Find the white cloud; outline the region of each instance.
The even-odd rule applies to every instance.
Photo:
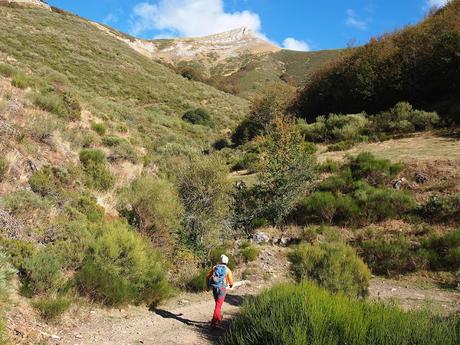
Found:
[[[363,30],[367,29],[368,23],[367,21],[359,20],[356,15],[355,11],[351,9],[348,9],[346,12],[347,16],[346,25],[352,27],[357,28],[355,29]]]
[[[308,51],[311,49],[310,48],[307,42],[299,40],[289,37],[290,38],[286,38],[283,42],[283,47],[290,50],[303,51]]]
[[[440,8],[445,6],[451,0],[426,0],[426,6],[430,8],[435,7]]]
[[[110,13],[103,19],[103,23],[106,24],[117,23],[119,19],[117,14],[113,13]]]
[[[134,36],[150,30],[159,31],[161,36],[203,36],[222,32],[241,27],[246,27],[260,36],[265,37],[260,33],[261,23],[259,15],[250,11],[234,12],[231,13],[225,12],[223,0],[160,0],[155,5],[148,2],[143,2],[136,5],[133,10],[131,32]]]
[[[109,24],[113,24],[118,23],[120,18],[123,14],[123,10],[121,8],[117,8],[106,15],[103,20],[103,23],[107,25]]]

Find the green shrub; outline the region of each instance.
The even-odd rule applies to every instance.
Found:
[[[329,139],[330,135],[329,134],[325,123],[326,119],[324,116],[321,116],[316,119],[316,121],[310,124],[306,123],[303,119],[299,120],[299,127],[302,133],[306,140],[314,142],[323,142]]]
[[[93,237],[93,231],[92,224],[88,223],[85,219],[75,219],[77,220],[67,219],[65,217],[54,224],[55,239],[52,244],[48,245],[47,250],[51,255],[61,259],[61,265],[64,270],[74,270],[80,268],[92,241]]]
[[[30,86],[31,82],[30,78],[25,74],[21,72],[18,72],[14,74],[12,78],[11,83],[13,86],[21,89],[25,89]]]
[[[313,154],[317,152],[318,148],[314,143],[310,142],[305,142],[305,152],[308,154]]]
[[[183,120],[190,123],[197,125],[201,125],[211,127],[215,126],[209,114],[205,109],[201,108],[196,108],[198,109],[190,110],[188,111],[183,114],[182,119]]]
[[[460,193],[455,195],[447,195],[449,196],[437,195],[433,196],[419,209],[419,213],[428,221],[448,221],[452,220],[454,221],[460,219]]]
[[[450,270],[455,271],[460,269],[460,227],[442,235],[433,235],[423,241],[422,247],[428,257],[430,268],[436,270]]]
[[[36,249],[33,243],[24,241],[5,238],[0,236],[0,247],[7,256],[9,260],[14,267],[19,270],[24,270],[25,262],[36,253]]]
[[[179,172],[178,181],[178,190],[184,209],[183,225],[180,232],[179,237],[180,241],[193,250],[204,251],[219,243],[223,236],[225,220],[228,218],[229,210],[232,201],[231,196],[232,187],[228,177],[228,169],[225,165],[219,158],[214,156],[204,157],[195,156],[190,163]]]
[[[231,144],[227,138],[219,138],[221,139],[217,139],[212,145],[212,146],[215,150],[219,151],[223,149],[231,146]]]
[[[259,154],[254,152],[248,152],[244,154],[242,158],[237,161],[233,166],[232,169],[233,171],[242,170],[248,170],[249,173],[253,173],[257,171],[259,167],[260,162],[259,159]]]
[[[36,106],[45,111],[50,112],[64,118],[66,117],[65,109],[63,104],[62,99],[59,95],[51,93],[43,93],[39,94],[35,94],[33,98],[33,102]]]
[[[352,196],[348,195],[344,195],[338,197],[336,201],[336,208],[337,206],[336,212],[335,219],[337,223],[352,224],[356,222],[361,223],[366,223],[370,221],[364,217],[363,210]]]
[[[202,269],[202,270],[188,281],[186,285],[186,289],[189,291],[194,292],[202,292],[207,290],[208,288],[207,275],[209,271],[208,269]]]
[[[9,169],[9,163],[7,159],[3,157],[1,157],[0,160],[0,182],[2,182],[5,178]]]
[[[100,221],[104,218],[105,212],[104,208],[97,203],[97,199],[93,196],[88,194],[79,194],[74,198],[73,198],[70,205],[76,209],[87,217],[88,221],[92,222],[96,222]]]
[[[9,78],[11,77],[15,74],[16,70],[12,65],[3,63],[0,63],[0,75],[3,75],[1,76]]]
[[[106,161],[105,154],[101,151],[97,149],[83,149],[80,153],[79,157],[82,164],[86,179],[85,184],[90,188],[98,190],[108,190],[113,186],[114,182],[114,178],[108,169],[106,165]]]
[[[149,243],[143,240],[141,236],[132,231],[127,225],[119,222],[113,222],[102,225],[95,239],[91,245],[86,258],[81,269],[77,274],[76,279],[77,285],[80,291],[94,300],[111,306],[129,303],[140,303],[155,304],[171,294],[171,289],[166,279],[166,265],[158,252],[152,249]]]
[[[32,192],[27,190],[21,190],[16,192],[0,197],[0,207],[7,211],[13,215],[23,214],[38,210],[47,210],[51,207],[47,200],[44,199]]]
[[[71,304],[71,302],[68,298],[59,296],[57,297],[43,297],[36,300],[32,302],[32,306],[38,311],[41,317],[46,321],[54,321],[58,319],[65,311],[67,311]]]
[[[396,190],[387,188],[376,188],[364,185],[364,186],[355,190],[352,195],[360,211],[360,219],[363,221],[380,221],[386,219],[390,219],[397,218],[413,210],[416,205],[414,198],[409,192]]]
[[[355,147],[355,142],[353,141],[340,141],[340,142],[328,145],[328,150],[329,152],[344,151],[351,149],[354,145]]]
[[[4,313],[7,309],[7,305],[9,302],[9,296],[11,291],[12,285],[12,280],[16,272],[11,267],[7,257],[4,253],[0,251],[0,344],[8,344],[7,337],[5,333],[6,329],[4,317],[5,317]]]
[[[117,136],[110,135],[106,135],[102,137],[102,141],[103,145],[110,147],[114,147],[117,146],[126,141],[125,139]]]
[[[415,247],[409,240],[402,236],[401,237],[385,239],[384,237],[376,239],[365,240],[358,244],[359,245],[360,255],[367,264],[374,274],[381,275],[393,276],[415,271],[424,267],[426,263],[423,257],[418,254]]]
[[[45,196],[55,194],[57,188],[55,184],[53,179],[51,167],[46,166],[41,169],[33,173],[29,179],[29,184],[33,192],[34,192],[42,196]]]
[[[34,117],[30,125],[29,130],[30,135],[35,139],[42,142],[46,142],[46,140],[52,137],[54,131],[58,129],[60,125],[60,123],[55,117],[45,113],[41,113]]]
[[[70,173],[66,168],[55,166],[54,167],[48,166],[43,166],[41,169],[34,172],[29,179],[29,184],[32,190],[36,193],[42,196],[52,195],[56,196],[62,191],[64,186],[68,186],[75,182],[75,176]]]
[[[71,121],[80,120],[81,116],[81,106],[79,102],[74,95],[68,92],[55,93],[47,90],[43,92],[34,94],[32,98],[33,103],[38,107],[43,110],[57,115],[62,118],[67,119]]]
[[[305,121],[299,121],[299,125],[306,140],[315,142],[334,141],[338,141],[353,146],[359,136],[365,132],[369,122],[364,112],[360,114],[354,114],[344,115],[330,114],[327,118],[323,116],[318,117],[314,123],[310,124],[305,123]],[[341,149],[337,149],[334,151],[338,151]]]
[[[320,222],[324,221],[331,222],[336,214],[337,209],[337,205],[336,198],[333,193],[329,192],[314,192],[309,196],[302,200],[296,210],[297,217],[302,223],[306,223],[310,219],[312,219]]]
[[[187,289],[187,284],[200,273],[200,271],[202,268],[203,258],[196,253],[189,249],[185,249],[182,247],[177,247],[170,257],[171,265],[168,276],[171,283],[175,286],[181,289]]]
[[[358,222],[362,224],[392,218],[398,218],[414,210],[416,205],[413,195],[406,191],[401,191],[379,186],[388,183],[403,167],[399,164],[392,164],[386,160],[379,160],[369,153],[363,153],[354,158],[350,158],[350,163],[343,167],[340,173],[330,176],[318,184],[317,190],[301,201],[293,215],[298,221],[304,224],[309,221],[348,223]]]
[[[93,122],[92,124],[91,122],[91,129],[101,136],[103,136],[106,134],[107,130],[107,126],[103,123],[97,123]]]
[[[372,117],[375,129],[378,131],[389,133],[410,133],[410,132],[427,130],[431,129],[439,123],[440,119],[436,112],[427,112],[413,109],[412,105],[406,102],[399,102],[394,107],[387,111],[381,113]]]
[[[245,263],[250,262],[251,262],[256,260],[259,254],[260,250],[253,245],[249,244],[245,246],[239,251],[239,255]]]
[[[428,112],[417,110],[413,113],[411,121],[414,126],[416,131],[420,131],[429,130],[436,126],[440,122],[440,118],[436,112]]]
[[[167,251],[171,250],[177,240],[176,236],[180,226],[181,216],[183,213],[183,208],[177,193],[173,185],[167,181],[162,179],[149,176],[144,176],[136,179],[126,188],[121,192],[119,205],[120,213],[127,218],[129,223],[139,229],[140,231],[148,234],[157,247],[162,248]]]
[[[46,249],[43,249],[35,255],[25,260],[24,266],[25,274],[22,280],[24,293],[33,295],[37,294],[50,293],[57,291],[62,286],[63,278],[61,271],[62,265],[62,258],[55,255],[50,251]]]
[[[374,186],[386,184],[392,180],[404,167],[400,164],[392,164],[389,160],[379,159],[369,152],[364,152],[350,159],[349,165],[351,170],[352,175],[355,180],[364,179],[370,184]]]
[[[9,295],[11,291],[12,285],[11,287],[11,282],[16,272],[11,266],[9,262],[9,259],[6,254],[2,251],[0,251],[0,308],[1,311],[5,305],[8,301]],[[0,318],[4,317],[3,316],[0,311]]]
[[[319,169],[321,172],[326,173],[335,173],[339,172],[340,168],[340,164],[336,161],[329,159],[326,160],[326,161],[321,164],[320,163]]]
[[[457,316],[445,317],[436,316],[425,311],[415,311],[405,312],[391,304],[369,303],[363,300],[351,299],[341,294],[332,294],[308,281],[299,285],[285,284],[279,285],[245,302],[237,317],[233,320],[222,340],[222,345],[297,345],[314,344],[343,345],[347,344],[362,345],[433,345],[438,344],[453,345],[460,343],[460,321]]]
[[[79,158],[83,165],[87,165],[91,163],[98,164],[104,164],[106,161],[105,153],[98,149],[85,149],[81,151],[80,150]]]
[[[335,193],[341,192],[342,193],[349,193],[352,189],[353,182],[350,169],[343,169],[341,173],[337,175],[333,175],[322,181],[318,186],[318,190],[323,191],[329,191]]]
[[[371,276],[370,271],[364,263],[356,254],[354,249],[345,244],[336,242],[322,243],[314,245],[308,244],[301,244],[288,255],[292,270],[297,280],[310,279],[315,281],[320,285],[333,292],[343,292],[350,296],[366,296],[368,292],[369,283]]]

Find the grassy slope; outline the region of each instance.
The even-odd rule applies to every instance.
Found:
[[[294,87],[298,87],[303,83],[316,71],[334,59],[339,55],[339,51],[300,52],[285,50],[255,58],[252,62],[227,79],[231,82],[239,89],[238,95],[245,97],[251,96],[266,85],[270,83],[279,83],[287,81]]]
[[[207,71],[214,61],[203,60],[188,62],[184,61],[177,64],[180,66],[187,66],[191,67],[203,75],[209,74],[211,84],[223,89],[231,91],[240,97],[249,98],[256,94],[268,84],[273,83],[283,83],[287,82],[294,87],[299,87],[308,80],[311,75],[338,57],[342,51],[338,50],[329,50],[313,52],[301,52],[286,50],[282,50],[274,53],[255,55],[251,54],[245,54],[241,56],[229,58],[215,65]]]
[[[142,135],[148,140],[175,141],[187,143],[191,140],[200,146],[215,135],[208,130],[183,123],[180,119],[182,112],[190,108],[202,106],[208,109],[214,117],[217,130],[233,125],[247,112],[247,102],[239,98],[223,93],[204,84],[188,81],[174,73],[167,68],[139,54],[120,41],[103,32],[87,21],[76,16],[51,12],[39,9],[16,9],[0,6],[0,61],[14,60],[17,67],[37,76],[50,74],[50,68],[65,75],[69,80],[72,88],[86,108],[90,110],[97,116],[127,123],[130,128],[142,127]],[[145,146],[158,146],[151,142]]]
[[[341,54],[342,50],[326,50],[310,52],[302,52],[287,50],[281,50],[281,51],[273,54],[273,58],[279,59],[281,61],[285,64],[286,72],[286,76],[293,78],[293,82],[295,86],[301,86],[312,75],[317,71],[335,59]]]

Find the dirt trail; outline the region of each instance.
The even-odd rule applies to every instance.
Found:
[[[51,344],[62,345],[86,345],[90,344],[107,345],[133,345],[137,344],[156,345],[208,345],[217,344],[224,331],[213,331],[208,327],[213,308],[213,301],[210,295],[204,293],[198,295],[188,294],[182,295],[155,310],[150,311],[140,307],[132,307],[125,310],[98,310],[94,312],[89,312],[86,322],[70,332],[61,331],[54,334],[61,338],[50,341]],[[440,312],[452,312],[460,310],[460,293],[438,289],[409,286],[402,282],[378,278],[372,281],[370,288],[370,299],[377,300],[395,299],[405,310],[425,306],[429,302],[431,308]],[[237,314],[238,310],[244,299],[261,291],[264,286],[242,286],[229,292],[223,310],[226,321],[224,326],[228,327],[229,321]]]
[[[133,345],[137,344],[156,345],[201,345],[216,344],[218,339],[225,332],[221,330],[211,330],[208,324],[215,304],[209,294],[194,295],[184,296],[179,300],[175,300],[154,310],[147,310],[143,308],[134,307],[124,310],[112,310],[92,312],[84,324],[68,333],[60,332],[54,334],[60,338],[49,343],[63,345],[85,345],[89,344],[108,345]],[[248,291],[248,288],[240,287],[229,292],[223,309],[225,321],[224,327],[228,326],[228,320],[235,316]],[[191,297],[192,301],[184,297]]]

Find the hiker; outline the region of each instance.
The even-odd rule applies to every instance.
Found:
[[[226,292],[227,284],[231,289],[234,283],[233,280],[233,276],[231,270],[227,266],[229,259],[226,255],[221,255],[221,263],[213,267],[210,271],[207,276],[207,280],[208,292],[212,287],[212,290],[215,302],[215,307],[213,317],[211,323],[211,327],[215,328],[219,326],[219,325],[222,320],[222,316],[221,309],[226,296]]]

